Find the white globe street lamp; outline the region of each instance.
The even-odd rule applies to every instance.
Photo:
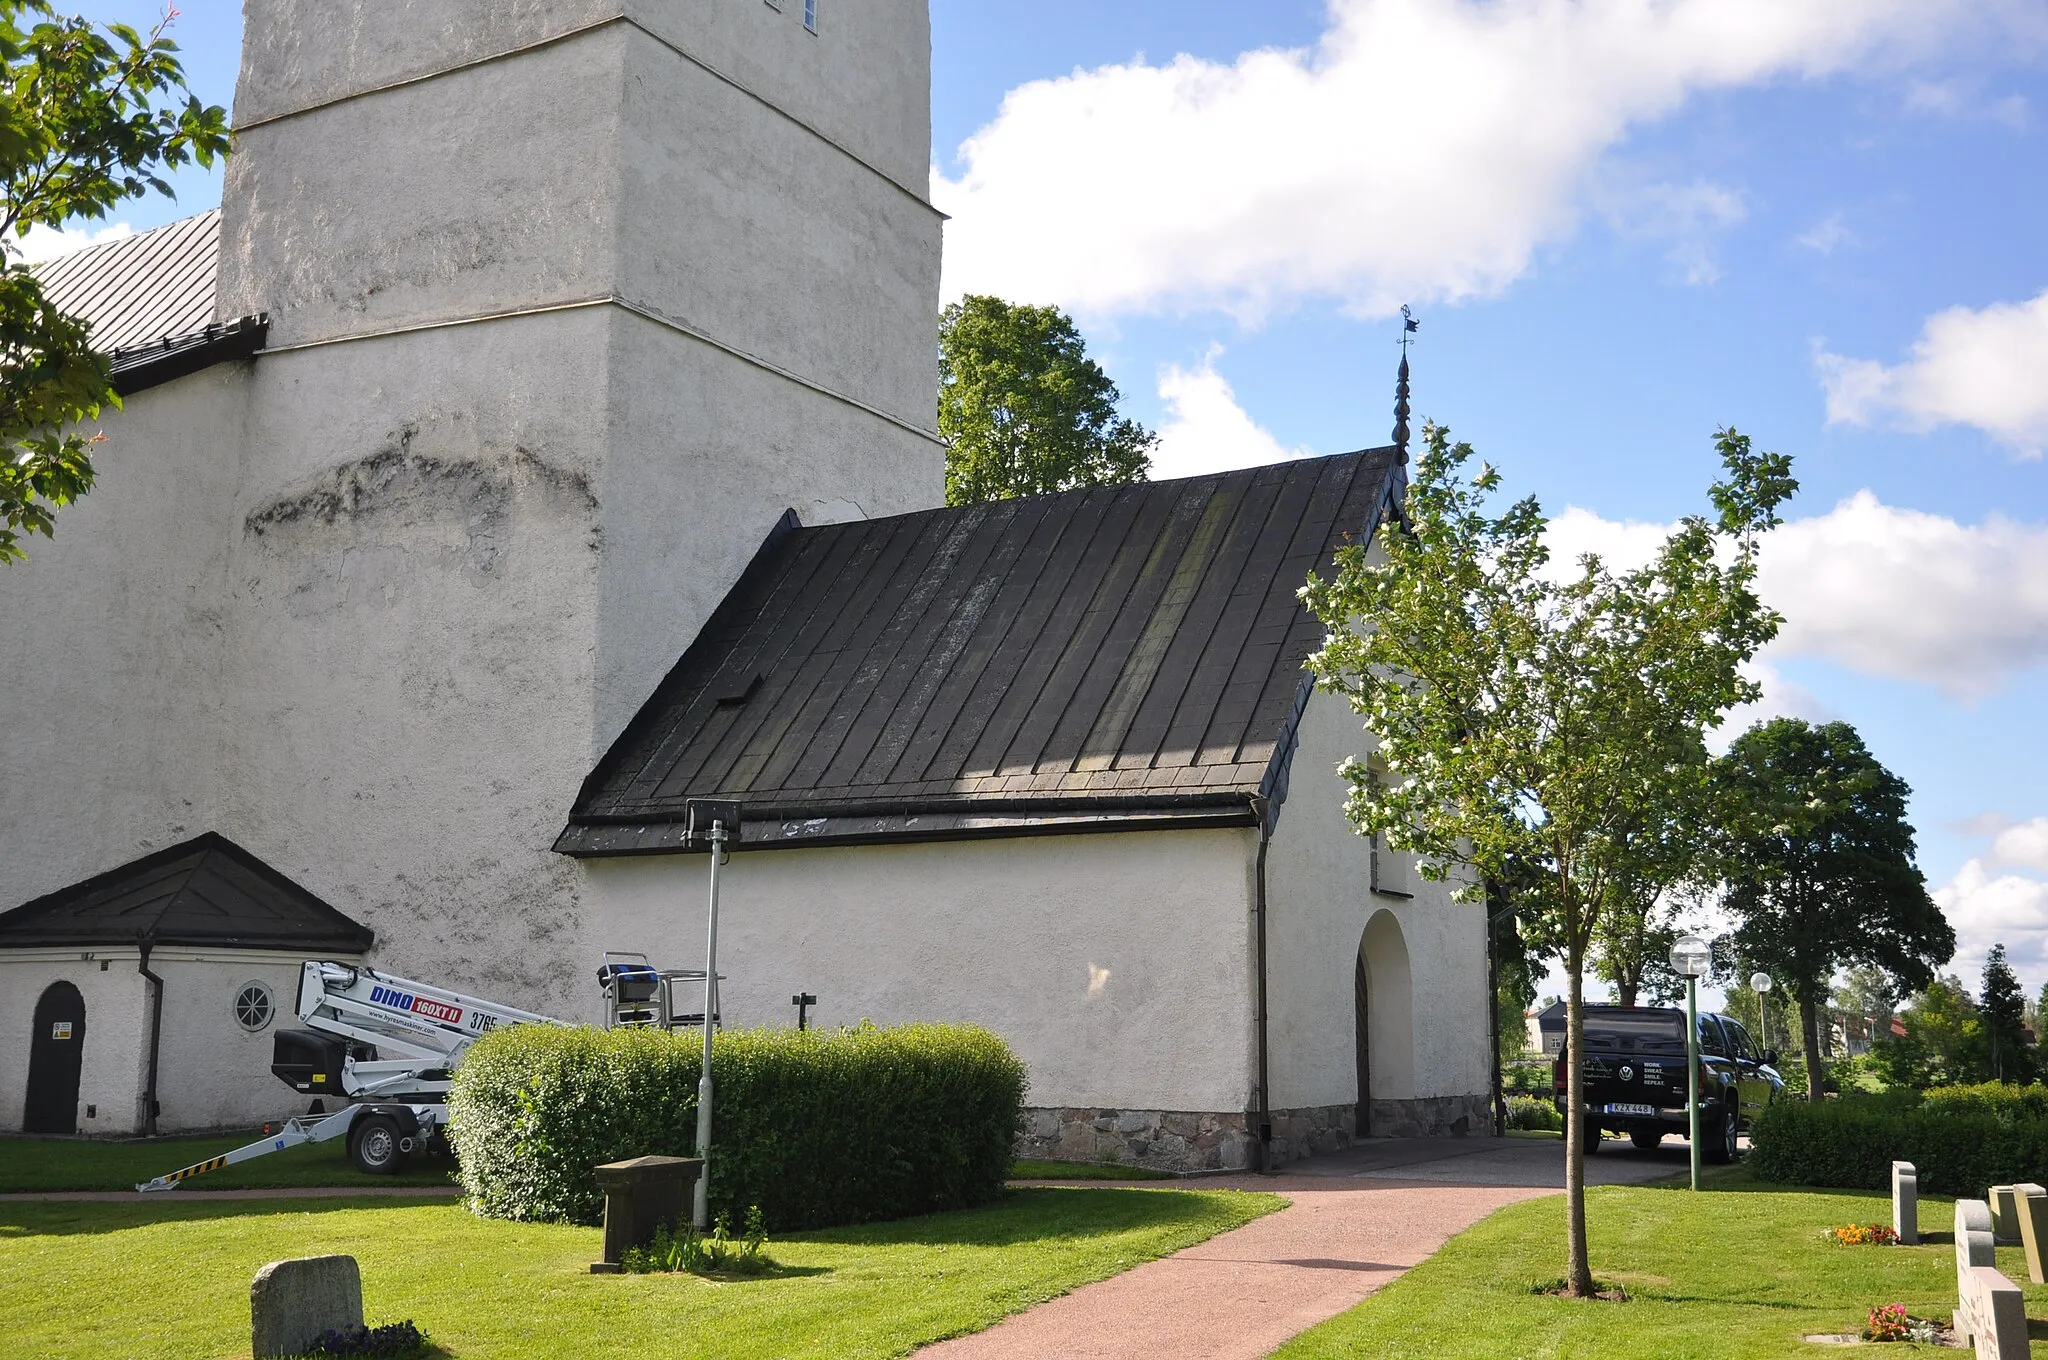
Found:
[[[1749,985],[1758,995],[1760,1030],[1763,1047],[1767,1053],[1770,1048],[1768,1037],[1768,1013],[1764,998],[1772,989],[1772,980],[1767,973],[1759,970],[1753,973],[1749,979]]]
[[[1691,1187],[1695,1191],[1699,1190],[1701,1159],[1700,1136],[1700,1072],[1697,1000],[1697,979],[1708,970],[1712,954],[1706,941],[1695,935],[1686,935],[1673,942],[1669,957],[1671,968],[1687,980],[1687,1076]]]

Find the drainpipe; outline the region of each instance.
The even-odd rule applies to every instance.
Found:
[[[1269,1047],[1267,941],[1267,855],[1272,833],[1270,804],[1266,798],[1254,796],[1252,804],[1258,818],[1259,836],[1256,857],[1255,886],[1256,994],[1255,1024],[1257,1055],[1257,1123],[1258,1171],[1271,1172],[1271,1112],[1269,1094]]]
[[[150,1034],[144,1100],[145,1135],[156,1136],[158,1115],[158,1083],[163,987],[163,979],[148,967],[153,943],[144,939],[139,943],[140,955],[137,972],[151,984]]]

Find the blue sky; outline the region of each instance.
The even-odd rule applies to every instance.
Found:
[[[1848,719],[1914,788],[1923,866],[1964,939],[1957,966],[1972,981],[1991,940],[2005,940],[2031,990],[2048,981],[2048,675],[2048,505],[2040,453],[2048,434],[2048,9],[2030,0],[1236,0],[1232,1],[934,0],[934,197],[948,212],[947,287],[1057,303],[1074,312],[1137,416],[1165,433],[1164,472],[1384,443],[1389,425],[1395,307],[1410,301],[1421,316],[1416,402],[1566,519],[1572,541],[1622,549],[1704,502],[1714,427],[1728,422],[1794,457],[1804,489],[1767,557],[1766,588],[1789,624],[1765,660],[1769,710]],[[190,0],[176,26],[200,94],[230,103],[239,43],[240,3]],[[138,230],[217,202],[217,176],[183,175],[178,204],[136,204],[120,218]],[[153,7],[117,3],[92,15],[147,22]]]

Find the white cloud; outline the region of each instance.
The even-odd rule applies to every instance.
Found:
[[[1790,520],[1764,540],[1758,590],[1787,620],[1764,660],[1799,655],[1826,658],[1862,673],[1934,685],[1954,697],[1973,698],[1992,691],[2016,672],[2048,662],[2048,526],[2025,525],[1996,515],[1977,525],[1883,503],[1865,489],[1821,514]],[[1573,506],[1551,521],[1549,541],[1560,569],[1586,551],[1598,551],[1617,569],[1648,562],[1670,525],[1607,519]],[[1817,716],[1818,702],[1795,695],[1779,677],[1775,698],[1767,688],[1766,707],[1800,716]]]
[[[1669,258],[1683,269],[1686,283],[1696,285],[1712,284],[1719,276],[1714,246],[1717,234],[1743,221],[1748,211],[1740,192],[1702,180],[1684,184],[1661,183],[1636,186],[1622,193],[1608,192],[1606,215],[1614,229],[1625,235],[1669,240]]]
[[[1958,119],[1975,119],[2001,123],[2015,130],[2024,130],[2029,122],[2030,106],[2024,96],[2013,94],[1996,97],[1984,97],[1974,84],[1961,80],[1916,80],[1908,83],[1904,103],[1908,112]]]
[[[1996,515],[1974,526],[1935,514],[1886,505],[1865,489],[1824,514],[1790,521],[1772,533],[1763,550],[1760,590],[1787,618],[1774,650],[1827,657],[1866,674],[1930,683],[1959,698],[1993,691],[2011,673],[2048,662],[2048,526],[2024,525]]]
[[[2023,303],[1996,303],[1978,310],[1957,306],[1929,316],[1907,360],[1891,367],[1875,360],[1847,358],[1819,348],[1815,361],[1826,395],[1830,423],[1870,424],[1885,420],[1919,433],[1947,424],[1973,425],[2029,456],[2038,456],[2048,437],[2048,335],[2048,289]]]
[[[2006,945],[2009,963],[2031,992],[2048,976],[2048,882],[2009,873],[1994,874],[1984,859],[1967,860],[1949,883],[1933,890],[1933,896],[1957,934],[1956,958],[1942,970],[1956,972],[1974,992],[1987,954],[1994,942]]]
[[[1162,65],[1136,59],[1012,89],[994,119],[959,147],[957,177],[934,171],[934,198],[948,214],[945,292],[986,291],[1099,315],[1218,308],[1247,319],[1312,298],[1331,298],[1357,314],[1383,314],[1402,302],[1493,294],[1524,272],[1537,248],[1572,231],[1603,157],[1634,129],[1705,91],[1905,63],[1989,25],[2006,34],[2048,31],[2048,19],[2025,0],[1329,0],[1326,30],[1306,49],[1250,51],[1227,63],[1182,56]]]
[[[1795,244],[1823,256],[1830,256],[1841,246],[1858,244],[1857,237],[1847,226],[1840,211],[1831,214],[1813,227],[1794,238]]]
[[[2038,817],[2028,821],[2009,824],[1998,829],[1983,860],[1987,868],[2022,868],[2048,873],[2048,817]]]
[[[1157,388],[1167,413],[1159,429],[1160,442],[1153,456],[1151,475],[1156,480],[1262,465],[1311,455],[1309,449],[1284,447],[1269,431],[1255,423],[1238,402],[1230,384],[1214,367],[1223,350],[1213,344],[1197,367],[1190,369],[1169,363],[1160,370]]]
[[[60,229],[39,225],[32,226],[25,237],[8,239],[6,244],[9,251],[27,264],[38,264],[62,257],[89,247],[134,236],[134,229],[127,223],[113,223],[100,228]]]

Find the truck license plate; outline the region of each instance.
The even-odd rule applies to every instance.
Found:
[[[1654,1107],[1642,1104],[1622,1103],[1610,1103],[1604,1106],[1604,1113],[1612,1115],[1641,1116],[1654,1116],[1655,1111]]]

